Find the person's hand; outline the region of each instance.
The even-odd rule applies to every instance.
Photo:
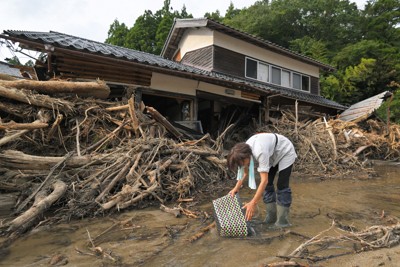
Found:
[[[234,189],[232,189],[229,193],[230,196],[234,197],[235,195],[238,191],[238,189],[237,191],[234,187]]]
[[[252,201],[248,203],[243,206],[242,209],[246,209],[245,217],[246,221],[250,221],[254,215],[255,213],[256,205],[257,204]]]

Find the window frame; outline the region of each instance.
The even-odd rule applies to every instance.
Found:
[[[311,76],[300,73],[299,72],[284,68],[262,61],[249,57],[245,56],[245,78],[252,79],[260,82],[267,83],[297,90],[300,90],[304,92],[311,92]],[[247,76],[247,65],[248,60],[254,61],[257,65],[256,74],[257,78]],[[267,81],[264,81],[259,78],[261,77],[259,74],[260,64],[265,65],[268,67],[268,74]],[[280,82],[279,84],[272,82],[272,68],[280,70]],[[283,86],[282,83],[282,71],[290,73],[289,74],[289,86]],[[300,77],[300,87],[302,88],[295,88],[294,85],[294,75],[299,75]],[[308,88],[303,88],[303,79],[307,79],[308,81]]]

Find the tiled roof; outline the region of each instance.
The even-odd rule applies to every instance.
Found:
[[[345,107],[333,101],[328,100],[322,97],[298,90],[280,87],[253,81],[248,79],[240,78],[214,72],[212,72],[189,66],[155,55],[131,49],[98,42],[53,31],[48,32],[18,31],[8,30],[3,32],[8,35],[0,35],[0,37],[12,39],[16,37],[21,44],[25,40],[41,44],[47,44],[55,47],[59,47],[82,51],[94,54],[100,54],[106,56],[139,63],[147,65],[182,72],[180,73],[195,74],[205,78],[216,79],[230,83],[237,83],[254,89],[260,92],[271,92],[279,94],[284,97],[292,98],[313,104],[320,105],[336,109],[344,109]]]

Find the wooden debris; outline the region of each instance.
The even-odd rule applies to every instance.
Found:
[[[189,238],[189,242],[194,242],[196,241],[205,235],[205,233],[206,233],[211,229],[216,227],[216,222],[212,222],[212,223],[205,227],[201,229],[200,230],[200,231],[191,237]]]
[[[29,224],[33,220],[40,214],[41,214],[46,210],[52,206],[52,204],[56,202],[67,190],[67,186],[64,182],[60,181],[56,181],[53,185],[53,192],[47,196],[45,190],[40,191],[40,193],[36,195],[35,201],[30,209],[26,211],[21,215],[2,227],[8,227],[7,232],[13,232],[17,229],[21,227],[25,224]]]
[[[74,112],[74,104],[69,101],[51,97],[46,95],[42,95],[34,93],[28,90],[23,89],[7,88],[1,85],[0,86],[0,96],[6,98],[14,100],[39,107],[43,107],[51,110],[55,109],[66,113],[70,113]]]
[[[278,256],[289,260],[295,258],[307,259],[308,260],[314,262],[320,261],[339,256],[357,253],[364,251],[377,249],[381,248],[392,247],[400,243],[400,222],[387,226],[383,225],[377,225],[369,227],[363,231],[345,230],[343,226],[338,228],[334,220],[331,227],[321,232],[312,238],[303,243],[287,256]],[[342,250],[326,256],[329,247],[335,247],[336,251],[335,243],[340,244]],[[319,252],[321,247],[324,247],[324,255],[320,256],[313,254]]]
[[[160,206],[160,210],[161,210],[168,213],[172,214],[176,217],[180,217],[181,213],[181,209],[179,208],[169,208],[164,205],[161,204]]]
[[[58,80],[59,81],[47,81],[25,80],[16,80],[10,81],[0,80],[0,86],[8,88],[24,89],[38,92],[39,93],[52,95],[57,94],[66,93],[83,97],[92,97],[96,98],[105,99],[109,96],[110,92],[110,88],[105,84],[107,83],[101,81],[91,82],[74,82]]]

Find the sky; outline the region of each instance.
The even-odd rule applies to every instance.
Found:
[[[51,31],[55,31],[84,38],[91,40],[102,42],[106,40],[109,27],[116,18],[121,23],[125,23],[128,28],[132,27],[137,17],[144,14],[144,10],[151,10],[153,13],[162,8],[164,0],[94,0],[52,0],[48,1],[38,0],[0,0],[0,33],[6,30],[41,31],[47,32]],[[206,12],[212,12],[219,10],[221,15],[224,15],[231,2],[235,7],[240,9],[251,6],[256,0],[176,0],[171,0],[170,5],[174,10],[180,11],[185,4],[187,12],[195,18],[203,17]],[[0,43],[0,62],[6,58],[13,55],[5,45]],[[363,9],[366,0],[349,0],[357,3],[358,8]],[[21,54],[16,54],[22,62],[26,62],[30,58]],[[35,52],[31,52],[30,56],[36,56]]]

